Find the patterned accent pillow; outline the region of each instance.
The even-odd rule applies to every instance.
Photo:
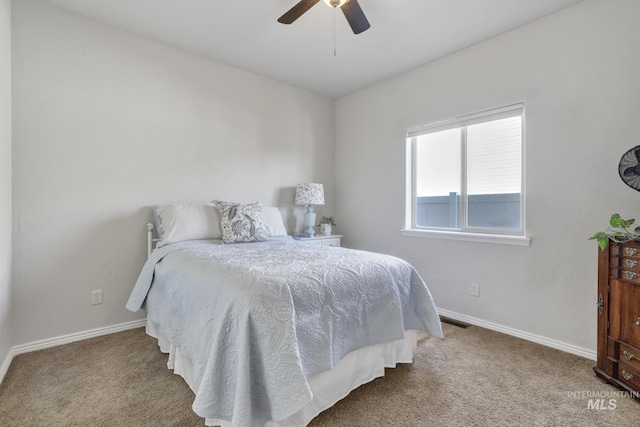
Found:
[[[220,222],[222,230],[222,240],[224,244],[233,243],[244,243],[265,241],[268,240],[266,232],[263,226],[262,215],[262,207],[260,203],[246,204],[216,201],[215,204],[219,211],[220,215]]]

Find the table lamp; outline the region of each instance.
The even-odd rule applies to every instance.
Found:
[[[295,205],[303,205],[307,206],[307,210],[304,216],[304,224],[305,228],[304,232],[308,233],[312,236],[315,234],[314,227],[316,219],[316,215],[313,210],[313,205],[324,205],[324,196],[323,185],[319,183],[303,183],[296,186]]]

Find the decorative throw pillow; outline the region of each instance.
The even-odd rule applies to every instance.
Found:
[[[246,204],[216,201],[215,204],[218,209],[220,216],[220,222],[222,230],[222,239],[223,243],[244,243],[266,241],[267,236],[263,226],[262,215],[262,207],[260,203]]]

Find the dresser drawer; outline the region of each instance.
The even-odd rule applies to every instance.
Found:
[[[624,257],[612,256],[610,260],[610,269],[614,270],[619,269],[625,270],[629,271],[640,272],[640,260],[635,258],[628,257]]]
[[[633,258],[629,258],[611,257],[610,264],[609,274],[611,278],[616,278],[626,280],[640,284],[640,261]]]
[[[640,260],[640,243],[636,242],[625,243],[624,247],[618,244],[612,243],[610,249],[610,255],[613,257],[627,257],[634,258]]]
[[[620,259],[620,267],[624,270],[638,272],[640,272],[640,260],[633,258],[628,258],[624,257]]]
[[[622,363],[618,363],[618,379],[625,383],[629,386],[636,390],[640,389],[640,372]]]
[[[296,238],[296,240],[309,244],[336,247],[341,247],[341,239],[342,235],[318,235],[308,238]]]
[[[640,371],[640,350],[634,347],[621,343],[620,348],[619,360],[633,368]]]
[[[625,342],[618,341],[609,337],[607,347],[607,356],[609,360],[618,361],[618,360],[635,369],[640,371],[640,350],[633,346],[632,346]],[[611,376],[611,365],[609,365],[609,373]]]
[[[327,246],[336,247],[340,247],[340,239],[338,238],[334,239],[324,239],[322,242],[323,245]]]

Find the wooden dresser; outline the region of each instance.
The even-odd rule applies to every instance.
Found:
[[[599,253],[598,276],[598,320],[597,365],[594,370],[597,375],[610,383],[628,391],[640,392],[640,241],[621,244],[610,242],[607,248]]]

